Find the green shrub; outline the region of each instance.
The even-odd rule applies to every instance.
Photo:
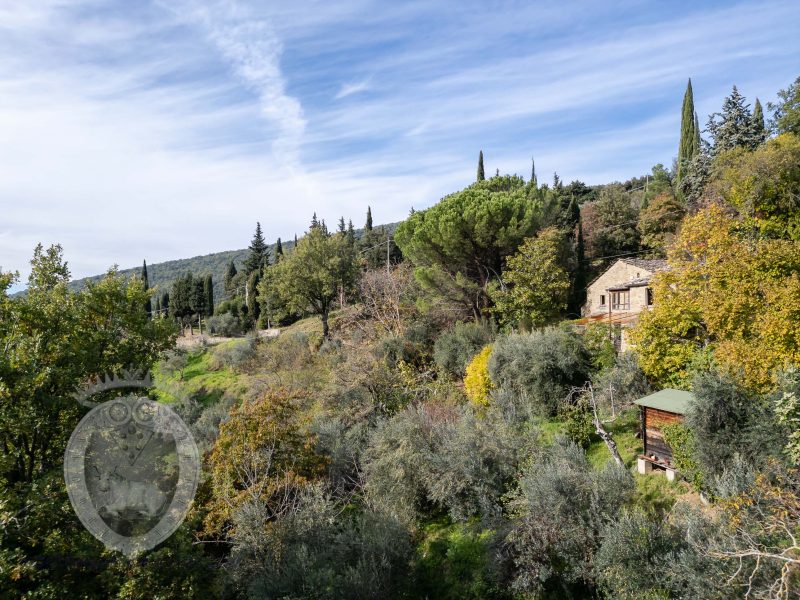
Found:
[[[216,347],[211,358],[210,364],[211,370],[217,370],[221,368],[228,367],[234,369],[241,369],[251,360],[255,357],[255,353],[257,340],[253,337],[249,337],[244,340],[222,344]]]
[[[564,422],[564,433],[569,439],[579,446],[584,449],[588,448],[595,430],[591,408],[588,401],[581,396],[575,403],[563,403],[559,409],[559,415]]]
[[[488,367],[491,379],[498,388],[523,397],[529,405],[532,413],[548,416],[555,415],[559,404],[567,397],[572,387],[582,386],[589,375],[589,357],[580,335],[564,328],[550,328],[528,334],[514,334],[498,338],[494,345]]]
[[[613,338],[617,333],[611,325],[597,322],[599,323],[591,323],[587,326],[583,336],[585,345],[589,354],[592,366],[595,370],[600,371],[612,368],[615,364],[617,353],[614,345]]]
[[[697,461],[695,458],[695,438],[692,430],[681,423],[673,423],[663,427],[664,440],[669,446],[672,451],[673,459],[673,463],[676,468],[686,480],[699,490],[702,486],[703,477]]]
[[[464,378],[466,366],[479,350],[491,342],[493,338],[493,334],[489,325],[484,322],[477,323],[473,322],[458,323],[452,328],[444,332],[435,340],[433,357],[436,364],[441,370],[455,378],[460,379]]]
[[[206,318],[206,325],[210,334],[219,336],[232,337],[241,334],[241,326],[238,319],[232,313],[226,313]]]

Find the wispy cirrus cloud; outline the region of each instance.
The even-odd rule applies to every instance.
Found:
[[[100,0],[45,0],[0,6],[0,265],[24,271],[35,242],[62,242],[76,276],[93,274],[116,262],[127,266],[245,246],[257,219],[271,238],[302,233],[312,212],[333,222],[340,214],[359,223],[368,203],[379,222],[404,218],[410,207],[423,208],[472,181],[478,149],[485,150],[487,169],[528,174],[533,153],[541,181],[557,170],[563,178],[597,183],[641,174],[657,161],[669,165],[676,150],[680,102],[687,77],[692,76],[700,117],[717,109],[733,82],[750,98],[768,99],[797,76],[799,6],[795,1],[675,3],[669,12],[639,0],[605,5],[566,0],[557,4],[514,1],[487,10],[485,3],[432,1],[388,4],[365,0],[266,3],[254,0],[151,0],[138,3]]]

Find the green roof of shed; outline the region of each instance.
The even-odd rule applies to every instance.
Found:
[[[635,401],[636,405],[647,407],[683,415],[686,413],[690,404],[694,399],[694,395],[686,391],[668,388],[657,392]]]

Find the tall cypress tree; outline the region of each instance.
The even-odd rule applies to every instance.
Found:
[[[168,291],[164,291],[162,295],[160,304],[161,308],[165,315],[168,314],[170,307],[170,295]]]
[[[237,270],[233,261],[231,260],[228,265],[225,277],[224,285],[227,296],[231,297],[235,296],[234,282],[234,278],[237,274]]]
[[[214,302],[213,279],[211,274],[207,274],[204,281],[205,295],[206,304],[205,307],[205,315],[211,317],[214,313]]]
[[[537,180],[535,168],[535,162],[533,156],[532,158],[531,177],[530,181],[535,187],[537,184]]]
[[[348,222],[347,233],[346,233],[348,241],[351,246],[354,246],[356,242],[355,233],[354,227],[351,218]]]
[[[479,158],[477,172],[477,181],[485,181],[484,160],[482,149],[479,153]]]
[[[694,106],[691,79],[689,79],[683,101],[681,121],[681,129],[677,161],[676,184],[679,184],[686,171],[688,166],[699,151],[699,132],[696,127],[696,116]]]
[[[261,230],[260,222],[258,222],[254,236],[249,247],[250,252],[244,264],[244,269],[247,276],[256,271],[260,271],[263,266],[269,262],[269,250]]]
[[[150,286],[149,287],[148,269],[147,271],[146,259],[143,264],[141,275],[143,284],[145,290],[149,290]],[[149,318],[152,313],[152,305],[150,296],[149,295],[145,303],[145,310]]]
[[[277,263],[283,256],[283,251],[281,238],[277,238],[277,240],[275,250],[275,259]]]
[[[366,232],[372,231],[373,227],[373,221],[371,212],[371,208],[372,207],[368,206],[367,215],[366,217],[365,228],[364,228]]]
[[[763,110],[760,100],[756,98],[752,117],[754,134],[759,144],[764,142],[766,140],[767,134]]]

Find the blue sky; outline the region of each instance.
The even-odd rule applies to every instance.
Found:
[[[341,214],[360,225],[369,204],[377,222],[395,221],[468,184],[474,177],[478,150],[484,149],[487,170],[529,175],[533,155],[541,182],[557,171],[562,179],[601,183],[644,174],[655,162],[670,164],[676,153],[680,106],[687,78],[692,76],[700,122],[718,108],[734,82],[752,103],[757,96],[765,104],[800,74],[800,4],[794,0],[759,2],[373,2],[362,0],[303,2],[164,0],[134,2],[87,0],[9,0],[0,7],[0,267],[25,275],[34,244],[62,243],[74,277],[98,273],[115,263],[125,267],[246,246],[258,219],[270,240],[303,233],[313,211],[333,224]]]

